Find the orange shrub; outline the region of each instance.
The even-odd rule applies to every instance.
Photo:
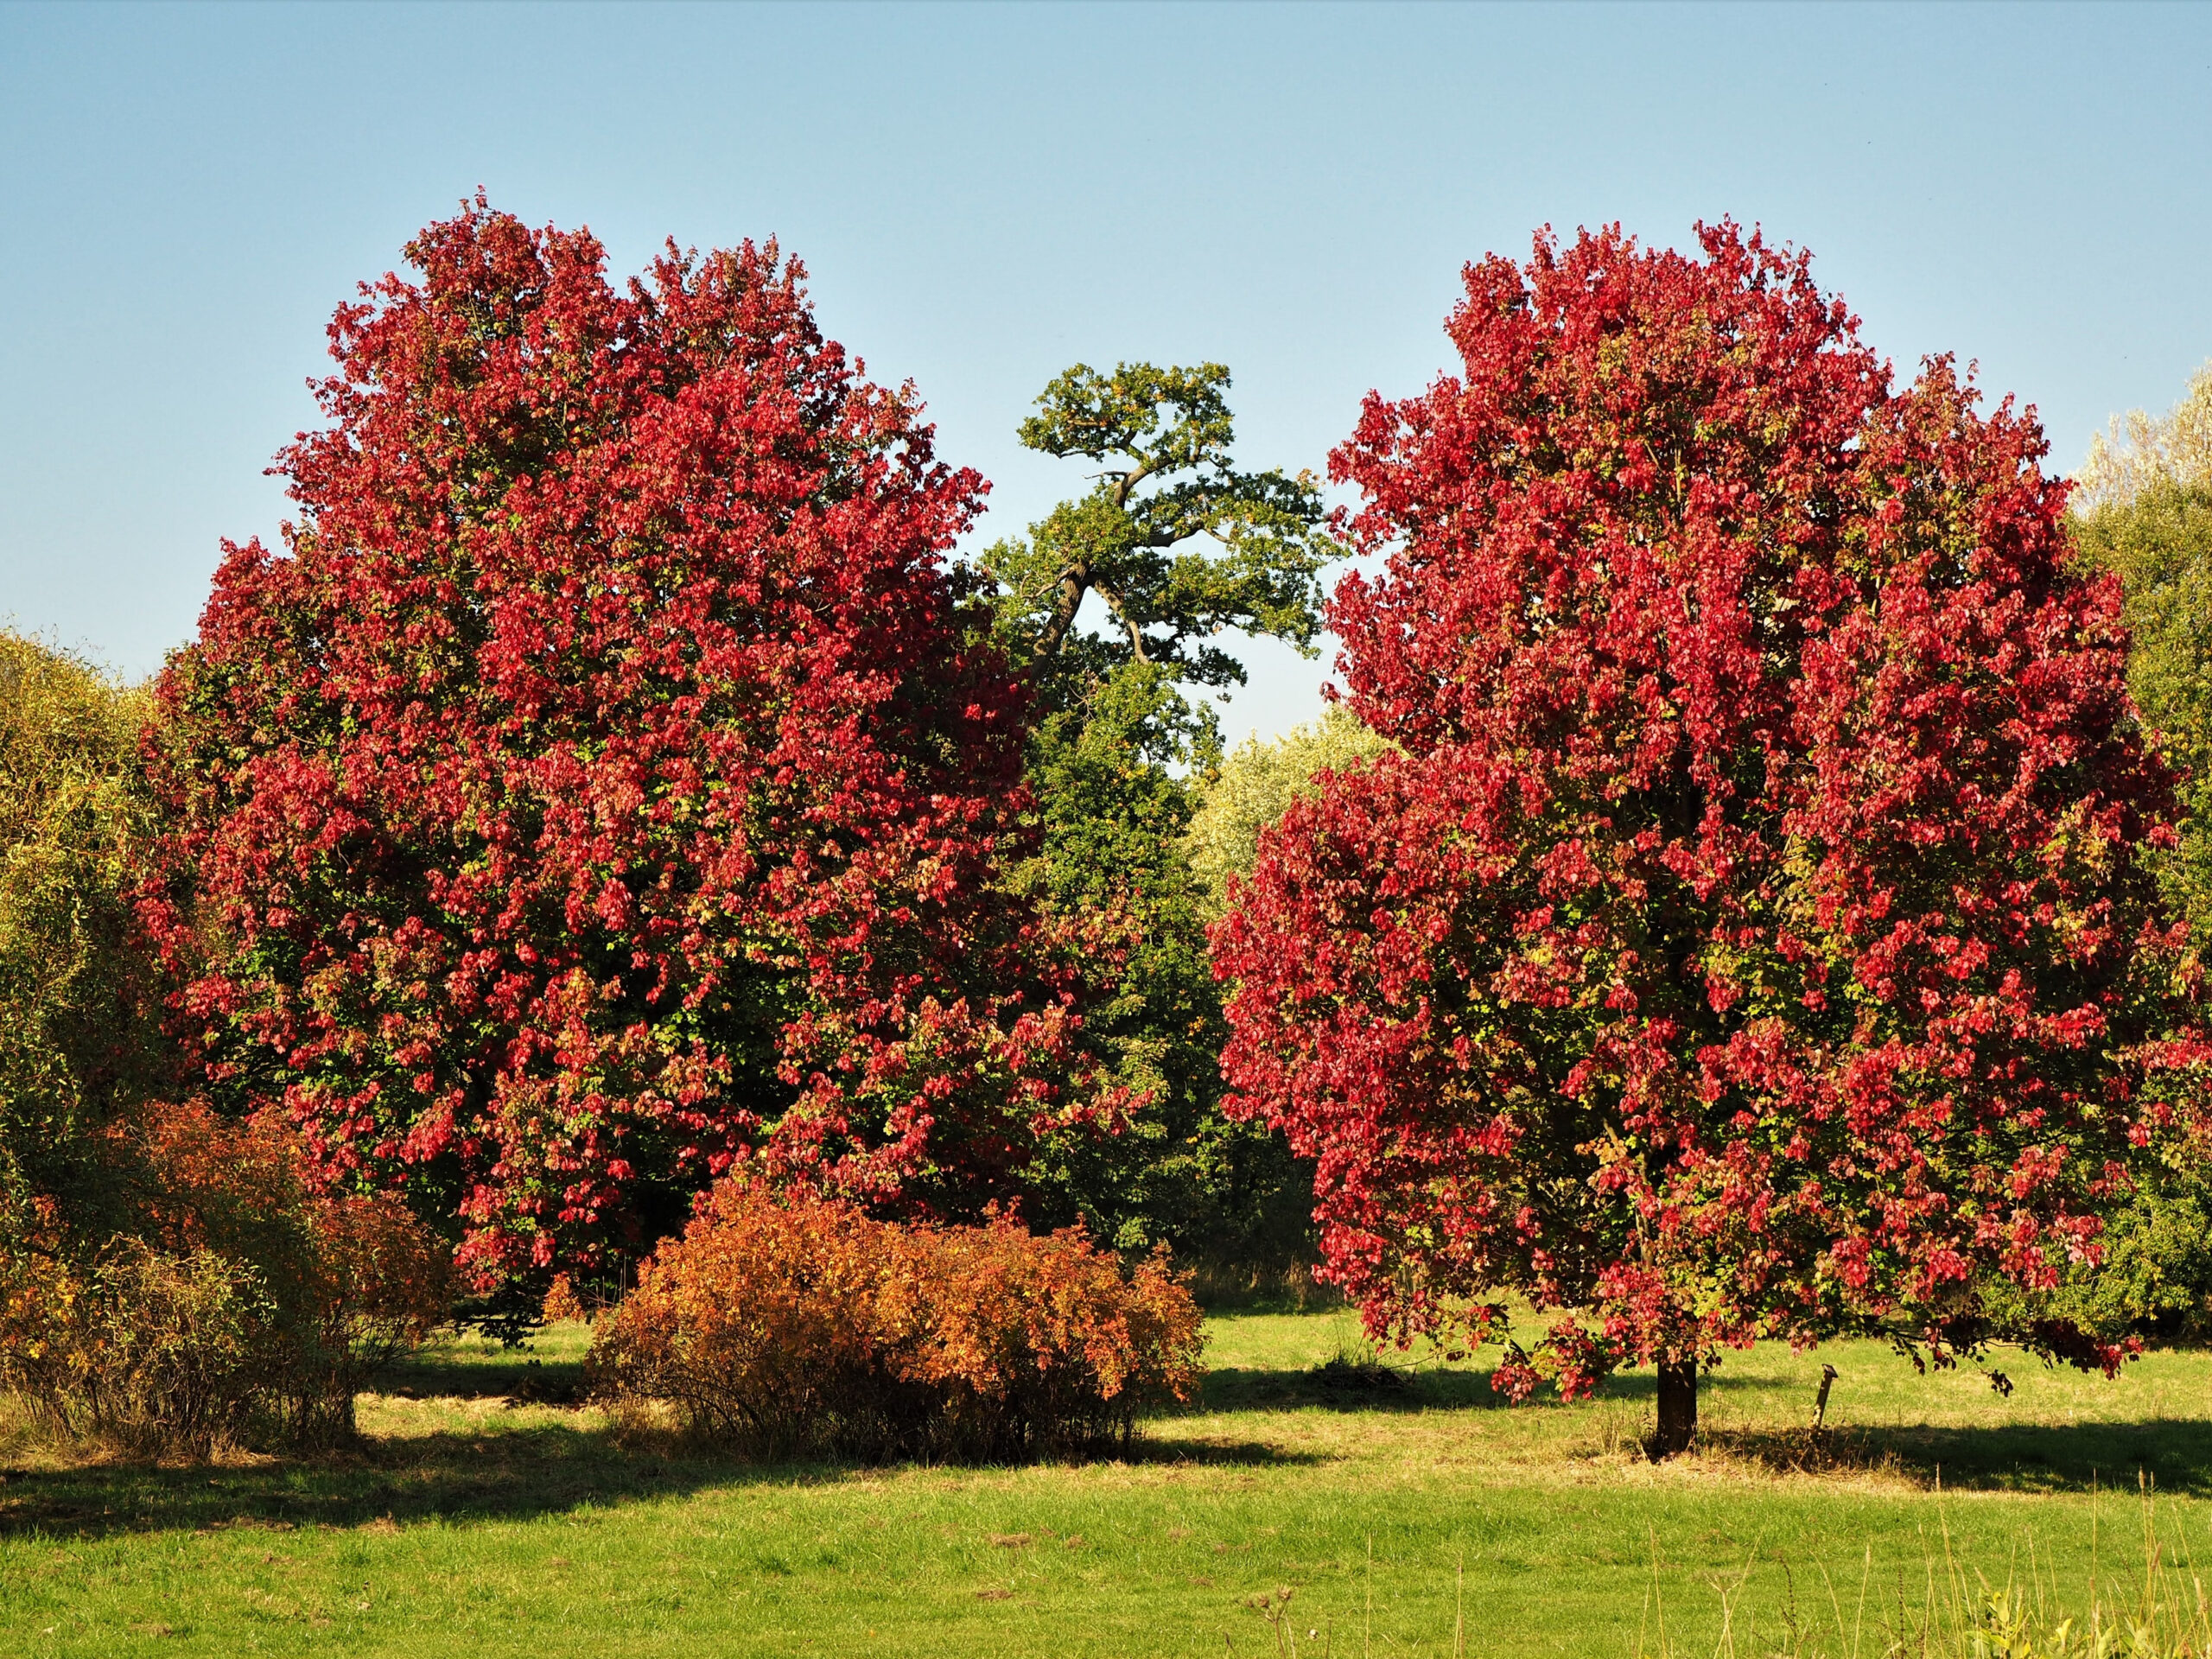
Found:
[[[0,1382],[58,1433],[110,1440],[133,1452],[200,1456],[222,1443],[250,1437],[323,1444],[351,1437],[354,1395],[374,1368],[421,1339],[448,1314],[450,1280],[444,1247],[394,1199],[315,1193],[302,1180],[290,1137],[273,1124],[235,1124],[194,1105],[148,1107],[114,1135],[107,1149],[128,1225],[72,1230],[51,1200],[16,1198],[0,1205]]]
[[[693,1431],[774,1452],[1003,1459],[1130,1436],[1141,1406],[1191,1398],[1200,1374],[1198,1309],[1180,1281],[1159,1256],[1128,1271],[1074,1230],[1035,1237],[1005,1218],[981,1227],[907,1226],[869,1218],[849,1205],[728,1181],[706,1195],[682,1238],[665,1243],[641,1270],[638,1287],[599,1325],[587,1366],[594,1392],[617,1404],[657,1400],[675,1405]]]
[[[882,1437],[881,1414],[903,1415],[894,1351],[913,1344],[912,1236],[862,1217],[845,1206],[799,1200],[779,1205],[748,1187],[729,1185],[708,1194],[681,1239],[667,1243],[641,1268],[638,1286],[599,1325],[587,1363],[593,1391],[616,1402],[656,1398],[674,1403],[697,1432],[785,1450]]]
[[[450,1313],[453,1284],[448,1250],[396,1198],[314,1192],[303,1182],[290,1131],[268,1119],[235,1124],[195,1104],[149,1108],[137,1127],[137,1144],[154,1185],[150,1232],[174,1250],[209,1250],[252,1273],[266,1290],[277,1363],[268,1380],[267,1397],[289,1440],[326,1441],[351,1438],[354,1395],[376,1370],[421,1341]]]
[[[1033,1236],[1007,1220],[982,1227],[934,1230],[920,1236],[926,1245],[929,1321],[904,1374],[934,1392],[950,1441],[990,1458],[1013,1457],[1038,1443],[1096,1442],[1117,1435],[1127,1441],[1140,1404],[1190,1400],[1201,1375],[1198,1311],[1185,1284],[1168,1270],[1163,1254],[1124,1274],[1116,1255],[1096,1248],[1077,1230]]]

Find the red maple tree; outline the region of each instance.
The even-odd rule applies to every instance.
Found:
[[[481,200],[409,245],[420,283],[389,275],[338,312],[329,333],[339,372],[317,388],[328,423],[279,456],[301,514],[281,550],[229,545],[197,639],[162,679],[167,727],[152,761],[178,820],[157,920],[193,978],[180,1008],[219,1088],[247,1106],[282,1103],[333,1179],[401,1184],[467,1224],[460,1260],[484,1284],[543,1275],[673,1230],[690,1195],[736,1161],[844,1195],[960,1212],[1010,1189],[1037,1130],[1085,1110],[1065,950],[993,885],[1019,822],[1027,692],[962,610],[965,590],[941,557],[976,512],[982,480],[937,462],[912,396],[874,386],[815,326],[796,263],[750,244],[698,258],[674,248],[620,290],[588,232],[533,231]]]
[[[1752,1338],[1878,1332],[1945,1361],[2000,1332],[2075,1363],[2115,1366],[2120,1351],[2034,1311],[2067,1264],[2095,1255],[2099,1218],[2144,1145],[2171,1129],[2196,976],[2139,853],[2172,836],[2170,779],[2135,734],[2114,584],[2071,569],[2033,413],[1988,410],[1943,358],[1900,391],[1807,264],[1726,224],[1700,229],[1701,257],[1641,248],[1617,229],[1472,266],[1447,327],[1464,368],[1403,403],[1371,397],[1332,473],[1363,493],[1349,537],[1384,568],[1344,581],[1331,607],[1352,708],[1404,752],[1334,777],[1273,830],[1214,942],[1217,971],[1232,979],[1231,1109],[1269,1116],[1317,1166],[1326,1274],[1360,1299],[1376,1331],[1505,1340],[1497,1384],[1521,1395],[1548,1371],[1570,1395],[1621,1363],[1659,1363],[1662,1447],[1681,1446],[1694,1427],[1696,1365]],[[1525,1351],[1506,1334],[1500,1289],[1560,1318]]]

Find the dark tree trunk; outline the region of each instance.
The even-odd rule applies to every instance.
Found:
[[[1697,1421],[1697,1367],[1695,1358],[1679,1361],[1662,1358],[1657,1370],[1657,1431],[1651,1447],[1654,1459],[1669,1458],[1688,1450],[1694,1438]]]

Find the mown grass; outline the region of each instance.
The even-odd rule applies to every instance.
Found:
[[[1128,1461],[1009,1469],[751,1467],[677,1447],[616,1444],[597,1413],[558,1403],[576,1382],[583,1333],[556,1328],[520,1355],[467,1340],[433,1350],[363,1402],[364,1448],[343,1458],[161,1471],[38,1459],[21,1444],[0,1492],[0,1651],[35,1654],[666,1655],[786,1653],[991,1656],[1261,1654],[1509,1654],[1880,1653],[1982,1576],[2034,1584],[2052,1601],[2139,1599],[2153,1547],[2176,1585],[2212,1553],[2212,1357],[2156,1352],[2117,1382],[2019,1365],[2009,1401],[1970,1371],[1924,1376],[1872,1344],[1733,1356],[1706,1385],[1702,1453],[1656,1467],[1637,1451],[1652,1416],[1650,1374],[1618,1376],[1590,1402],[1505,1408],[1488,1392],[1485,1366],[1417,1364],[1397,1383],[1312,1370],[1357,1340],[1348,1315],[1217,1317],[1204,1408],[1154,1421]],[[1823,1361],[1840,1370],[1824,1437],[1803,1432]]]

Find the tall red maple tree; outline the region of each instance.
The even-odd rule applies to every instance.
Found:
[[[2079,1363],[2116,1365],[2119,1350],[2033,1311],[2069,1263],[2095,1255],[2099,1217],[2146,1143],[2172,1131],[2196,1012],[2196,970],[2139,854],[2173,835],[2171,779],[2140,743],[2125,690],[2117,587],[2069,569],[2056,481],[2031,412],[1985,408],[1945,358],[1900,390],[1798,255],[1721,224],[1690,255],[1641,247],[1615,229],[1471,266],[1447,328],[1463,367],[1402,403],[1371,395],[1332,474],[1362,492],[1348,536],[1382,569],[1344,581],[1330,608],[1351,707],[1403,751],[1336,776],[1274,829],[1214,941],[1217,971],[1232,979],[1231,1109],[1269,1116],[1317,1166],[1326,1274],[1361,1299],[1376,1332],[1505,1340],[1498,1384],[1522,1395],[1548,1371],[1572,1395],[1618,1363],[1658,1363],[1662,1448],[1693,1432],[1698,1364],[1756,1338],[1880,1332],[1946,1361],[2000,1332]],[[1509,1336],[1497,1291],[1519,1293],[1555,1322],[1525,1350]]]
[[[278,458],[301,513],[277,549],[229,545],[196,641],[168,667],[154,770],[178,817],[157,920],[192,979],[179,1007],[218,1087],[245,1107],[278,1105],[307,1130],[330,1179],[403,1185],[466,1224],[461,1261],[487,1286],[586,1264],[678,1225],[690,1195],[735,1162],[849,1195],[958,1212],[1010,1190],[1039,1129],[1101,1105],[1084,1092],[1066,951],[994,884],[1019,823],[1027,693],[962,610],[965,589],[942,559],[987,486],[938,462],[912,395],[874,386],[814,323],[798,265],[769,247],[664,257],[620,289],[588,232],[534,231],[478,200],[408,245],[419,282],[389,275],[337,313],[329,334],[339,371],[317,388],[327,423]]]

